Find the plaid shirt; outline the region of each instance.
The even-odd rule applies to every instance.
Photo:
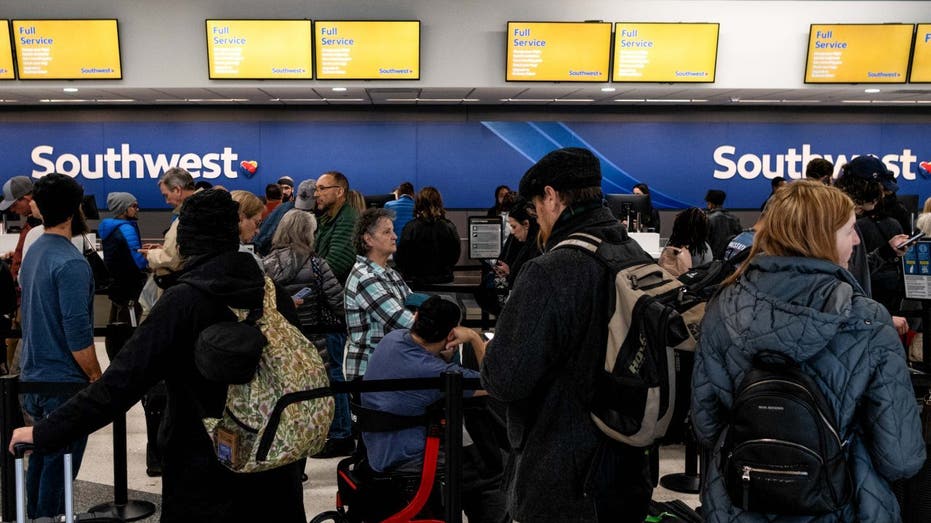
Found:
[[[404,307],[404,301],[411,291],[399,273],[392,269],[383,267],[362,256],[356,256],[356,262],[346,281],[344,302],[348,337],[343,366],[345,378],[348,382],[364,375],[371,352],[386,333],[399,328],[410,328],[413,324],[413,313]]]

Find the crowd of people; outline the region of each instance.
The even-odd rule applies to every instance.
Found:
[[[603,203],[600,161],[588,149],[566,148],[548,153],[524,174],[516,191],[500,185],[488,214],[507,224],[500,257],[486,266],[483,285],[494,290],[495,337],[487,343],[473,330],[461,327],[462,310],[437,295],[425,300],[411,288],[452,281],[461,241],[436,188],[401,183],[385,208],[366,208],[344,174],[333,170],[297,184],[287,176],[266,187],[264,200],[247,191],[199,186],[185,169],[171,168],[158,180],[158,190],[174,210],[161,243],[144,245],[136,222],[140,210],[135,195],[118,191],[107,196],[110,214],[98,227],[110,279],[111,321],[146,317],[102,373],[93,344],[94,277],[81,249],[70,242],[87,230],[80,207],[84,189],[72,178],[51,173],[35,182],[18,176],[4,183],[1,207],[33,218],[22,237],[41,226],[25,257],[20,245],[12,260],[22,293],[22,379],[89,383],[70,399],[31,393],[22,399],[31,424],[14,432],[13,440],[35,443],[29,469],[29,518],[62,513],[62,449],[73,452],[77,474],[86,437],[143,398],[151,405],[150,451],[150,473],[163,475],[162,521],[307,521],[302,502],[303,461],[257,474],[236,474],[221,466],[200,420],[223,410],[226,386],[201,376],[194,361],[198,333],[214,323],[233,320],[233,310],[261,307],[266,277],[275,282],[278,309],[323,355],[331,382],[433,376],[450,369],[481,379],[485,394],[504,406],[507,443],[500,450],[500,466],[466,452],[463,502],[470,521],[644,521],[653,489],[652,451],[607,439],[590,419],[596,373],[603,368],[614,288],[611,269],[580,250],[553,247],[579,233],[610,246],[619,260],[647,263],[653,261]],[[900,310],[895,259],[902,254],[903,226],[895,217],[895,180],[879,159],[863,155],[841,167],[839,176],[774,185],[759,221],[746,231],[724,206],[725,192],[708,190],[705,208],[679,212],[658,263],[675,275],[743,252],[745,259],[708,304],[695,361],[691,415],[696,435],[715,465],[722,460],[717,443],[728,426],[735,390],[760,350],[783,352],[815,379],[838,415],[837,426],[851,436],[848,451],[856,494],[823,521],[883,521],[897,516],[888,482],[916,473],[926,455],[900,335],[910,328],[904,318],[889,314]],[[366,447],[373,471],[386,474],[417,470],[423,459],[423,429],[360,435],[353,431],[349,398],[339,395],[326,443],[312,458],[347,456]],[[772,521],[731,504],[718,468],[707,466],[702,491],[703,515],[710,521]],[[362,405],[403,416],[422,415],[439,393],[363,393]],[[479,370],[463,368],[456,350],[463,342],[474,354]],[[159,288],[145,308],[139,300],[149,285]],[[659,214],[640,217],[658,229]],[[825,166],[813,162],[811,179]],[[463,441],[483,440],[477,432]]]

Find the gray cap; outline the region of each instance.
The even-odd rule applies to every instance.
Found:
[[[127,192],[110,192],[107,197],[107,208],[116,216],[124,214],[129,208],[133,204],[137,203],[137,199],[131,194]]]
[[[294,197],[294,208],[297,209],[307,211],[314,211],[316,204],[314,194],[316,183],[316,179],[307,179],[300,183]]]
[[[0,211],[4,211],[8,209],[19,199],[33,192],[33,182],[29,177],[23,176],[16,176],[5,182],[2,189],[3,193],[3,199],[0,203]]]

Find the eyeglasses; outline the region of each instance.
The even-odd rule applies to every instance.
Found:
[[[322,191],[330,189],[340,187],[335,185],[327,186],[321,186],[317,185],[319,186],[315,186],[314,192],[322,192]]]

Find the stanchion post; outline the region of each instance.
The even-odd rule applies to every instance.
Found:
[[[14,429],[18,426],[17,422],[21,417],[21,413],[18,398],[18,375],[5,375],[0,377],[0,426],[0,450],[3,456],[0,460],[0,491],[2,502],[2,521],[14,521],[16,517],[15,476],[14,458],[7,450]]]
[[[125,521],[134,521],[151,516],[157,510],[153,503],[146,501],[128,499],[127,427],[125,414],[120,414],[114,418],[112,427],[113,447],[114,501],[94,506],[89,511],[102,515],[109,515]],[[106,347],[108,355],[112,360],[117,354],[132,334],[134,328],[126,323],[112,323],[107,326]]]
[[[446,523],[462,523],[461,496],[462,449],[463,414],[462,399],[463,393],[462,376],[459,372],[448,371],[444,373],[444,385],[446,396],[446,488],[447,492],[446,501]]]

